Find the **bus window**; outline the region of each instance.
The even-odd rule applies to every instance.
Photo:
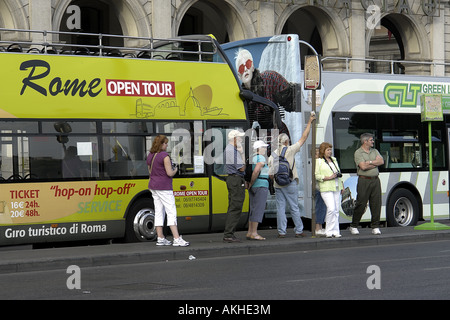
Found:
[[[146,163],[146,141],[144,136],[103,136],[104,178],[110,178],[144,176],[148,176],[148,171]]]
[[[56,132],[62,134],[77,133],[88,134],[88,133],[92,134],[96,134],[97,130],[96,129],[96,121],[42,121],[42,133],[47,134],[53,134]]]
[[[64,179],[71,178],[95,178],[99,177],[99,167],[98,146],[97,137],[74,136],[70,136],[70,139],[64,149],[64,155],[62,159],[62,176]]]
[[[108,134],[117,133],[134,134],[132,133],[141,134],[148,134],[153,131],[153,123],[148,121],[128,121],[130,122],[122,121],[103,121],[102,124],[102,132]]]
[[[381,138],[378,142],[379,150],[383,157],[385,162],[383,168],[388,169],[423,168],[423,146],[421,142],[421,131],[422,125],[420,119],[420,115],[416,114],[378,114],[377,116],[379,125],[378,129],[381,129]]]
[[[380,143],[380,152],[384,159],[385,163],[385,168],[422,168],[422,152],[420,142],[419,144],[418,130],[404,131],[394,131],[382,130],[382,140]]]
[[[33,121],[10,121],[6,120],[0,122],[0,179],[11,181],[18,180],[30,176],[29,161],[29,141],[27,135],[28,133],[33,134],[38,133],[38,123]]]
[[[6,130],[2,130],[2,134],[0,148],[0,152],[1,160],[0,164],[1,172],[1,176],[2,180],[14,181],[22,179],[30,174],[28,156],[29,152],[29,142],[28,137],[18,136],[3,136]]]
[[[335,113],[333,116],[334,151],[343,172],[351,172],[355,170],[354,157],[354,153],[360,145],[359,137],[361,133],[368,132],[374,134],[376,138],[375,146],[382,156],[385,163],[380,169],[382,171],[409,169],[424,169],[428,168],[428,133],[427,126],[421,122],[420,114],[394,114],[390,113],[380,114],[354,113]],[[443,143],[446,133],[446,131],[443,123],[435,122],[433,125],[432,137],[433,157],[433,167],[436,169],[446,169],[445,144]]]
[[[72,125],[65,122],[52,121],[40,123],[36,121],[2,121],[0,125],[2,129],[0,133],[0,175],[3,180],[16,182],[23,179],[40,180],[77,178],[95,178],[99,177],[97,142],[96,136],[84,136],[72,135],[72,127],[77,131],[81,131],[77,125]],[[95,122],[89,122],[89,126],[95,127]],[[41,134],[40,128],[44,129],[47,134]]]
[[[148,172],[146,161],[147,152],[150,148],[146,136],[153,131],[153,123],[149,121],[103,121],[101,132],[106,135],[103,138],[103,150],[104,178],[132,177],[148,177]]]
[[[155,126],[155,132],[159,134],[169,135],[170,134],[176,130],[184,129],[188,131],[192,129],[192,124],[187,122],[157,122]]]
[[[0,121],[1,130],[1,134],[23,134],[27,133],[31,134],[38,133],[38,122],[34,121]]]
[[[445,151],[445,146],[443,142],[443,137],[445,137],[443,132],[443,128],[440,130],[432,130],[432,142],[433,164],[433,169],[438,169],[445,170],[446,166]],[[428,169],[429,160],[428,155],[428,141],[427,139],[426,144],[426,165]],[[443,127],[441,124],[433,123],[433,126],[439,126]]]
[[[169,138],[169,143],[167,151],[170,155],[173,162],[179,165],[179,171],[177,176],[200,174],[204,174],[203,143],[203,121],[194,121],[190,122],[156,122],[156,132],[165,135]]]
[[[361,146],[360,141],[360,135],[364,133],[372,133],[376,136],[376,120],[374,115],[363,113],[359,114],[345,113],[333,113],[334,143],[333,142],[334,151],[334,155],[337,159],[340,167],[343,172],[354,172],[356,168],[354,160],[354,152]]]
[[[63,142],[57,139],[53,136],[29,136],[29,143],[30,178],[43,180],[54,179],[82,179],[97,178],[99,175],[98,158],[97,137],[93,136],[79,136],[71,135]]]

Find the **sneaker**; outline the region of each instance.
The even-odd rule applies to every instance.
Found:
[[[320,230],[316,230],[315,235],[316,233],[316,236],[322,237],[326,236],[325,230],[323,229],[318,229]]]
[[[372,234],[377,235],[381,235],[381,232],[379,228],[373,228],[372,230]]]
[[[158,246],[168,246],[172,244],[173,243],[165,238],[159,238],[158,236],[156,244]]]
[[[360,234],[359,233],[358,229],[353,227],[350,227],[350,230],[351,234],[356,235]]]
[[[174,239],[173,244],[173,246],[178,246],[182,247],[189,246],[189,242],[185,241],[184,238],[183,240],[180,234],[179,238]]]
[[[326,237],[329,238],[339,238],[343,236],[340,234],[327,234]]]

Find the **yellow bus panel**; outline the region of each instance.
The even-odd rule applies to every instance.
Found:
[[[34,55],[2,53],[0,57],[1,73],[9,76],[0,78],[0,118],[54,118],[63,116],[68,118],[137,119],[175,119],[180,120],[203,119],[245,119],[245,112],[235,77],[227,64],[223,63],[135,59],[101,58],[78,56]]]

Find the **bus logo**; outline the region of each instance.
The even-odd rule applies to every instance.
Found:
[[[159,97],[166,97],[175,98],[175,82],[153,81],[120,80],[106,79],[107,95],[110,96],[136,96]]]
[[[404,83],[387,83],[384,88],[384,98],[386,103],[391,107],[400,107],[415,108],[417,105],[417,97],[420,92],[422,88],[422,84]]]

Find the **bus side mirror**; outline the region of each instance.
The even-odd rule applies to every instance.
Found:
[[[249,90],[244,90],[246,89],[242,90],[241,90],[239,94],[241,98],[241,99],[246,100],[252,101],[253,99],[254,93]]]
[[[54,125],[55,130],[60,134],[57,137],[57,141],[60,143],[64,144],[68,142],[69,141],[68,136],[63,133],[68,133],[72,132],[72,130],[70,124],[66,122],[55,122]]]

